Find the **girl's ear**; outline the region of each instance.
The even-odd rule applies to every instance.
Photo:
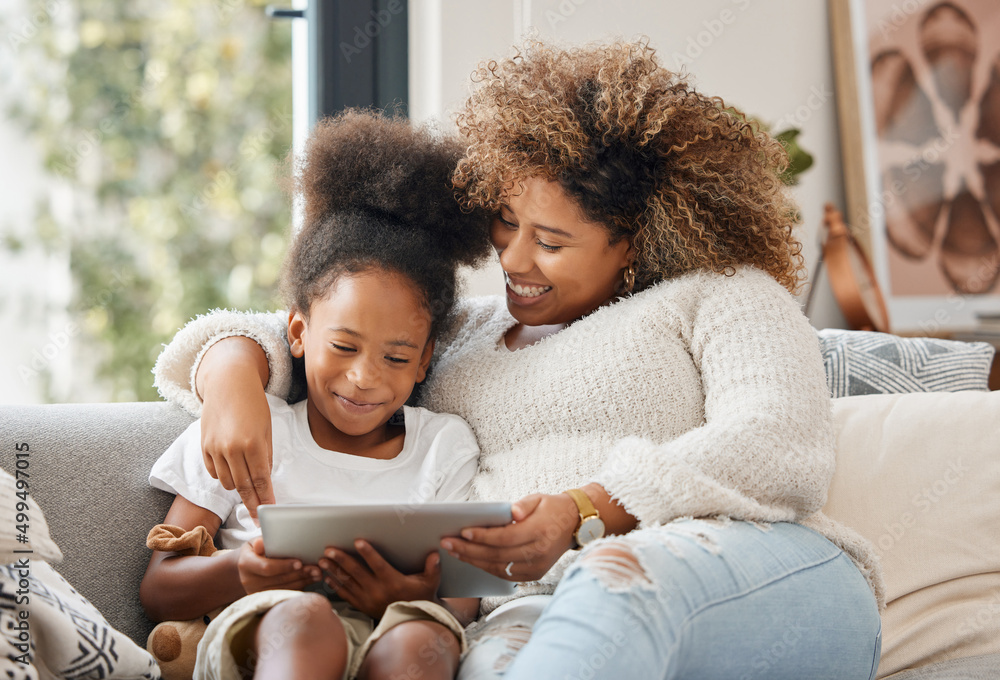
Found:
[[[304,315],[299,311],[293,309],[289,314],[288,330],[287,332],[291,353],[294,357],[299,358],[303,357],[305,349],[304,338],[306,327],[306,321]]]
[[[432,358],[435,345],[435,341],[431,338],[427,343],[419,361],[416,383],[422,383],[426,377],[427,371]]]

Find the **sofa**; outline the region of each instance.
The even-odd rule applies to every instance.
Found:
[[[991,346],[843,331],[819,332],[839,430],[838,465],[826,512],[858,530],[877,546],[885,568],[888,605],[883,617],[883,664],[877,675],[895,680],[976,680],[1000,677],[1000,393],[986,389],[994,354]],[[147,473],[158,456],[192,421],[192,416],[165,402],[12,406],[0,405],[0,468],[10,473],[23,470],[32,503],[32,573],[47,569],[46,557],[62,577],[67,597],[94,605],[90,614],[73,614],[90,635],[117,636],[116,660],[134,653],[137,668],[152,662],[140,655],[153,624],[144,617],[137,590],[150,554],[143,544],[148,529],[163,519],[173,497],[148,485]],[[17,640],[18,611],[9,603],[0,609],[8,642]],[[67,642],[50,639],[32,640],[32,651],[40,665],[48,647]],[[60,611],[73,610],[74,603],[46,596]],[[155,664],[128,677],[158,677]],[[19,614],[41,633],[38,613]],[[107,667],[83,678],[115,676]]]

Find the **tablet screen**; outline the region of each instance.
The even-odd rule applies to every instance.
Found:
[[[293,504],[263,505],[258,508],[266,555],[270,557],[295,557],[307,564],[316,564],[327,546],[336,547],[356,556],[353,544],[358,537],[367,541],[391,564],[402,573],[414,573],[422,571],[426,556],[433,550],[439,550],[442,571],[439,597],[476,597],[512,594],[514,584],[454,558],[439,548],[439,541],[446,536],[457,536],[463,528],[473,526],[498,526],[511,523],[510,502],[451,502],[447,503],[345,505]]]

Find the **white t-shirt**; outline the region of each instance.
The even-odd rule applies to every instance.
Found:
[[[277,503],[402,503],[415,504],[433,501],[463,501],[469,498],[472,480],[478,468],[479,448],[471,428],[459,416],[435,413],[423,408],[403,407],[405,432],[403,450],[393,459],[374,459],[322,449],[313,439],[307,419],[306,399],[291,406],[278,398],[267,395],[272,421],[273,462],[271,475],[275,498]],[[209,475],[203,461],[199,420],[191,424],[153,465],[149,479],[151,485],[180,496],[214,513],[224,521],[216,540],[222,548],[236,548],[260,534],[237,492],[224,489],[220,482]]]

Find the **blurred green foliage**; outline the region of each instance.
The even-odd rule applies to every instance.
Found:
[[[789,158],[789,165],[781,177],[782,181],[787,185],[796,185],[800,174],[812,166],[814,162],[813,156],[799,145],[798,138],[802,131],[797,128],[789,128],[773,135],[785,148]]]
[[[768,133],[783,146],[788,156],[788,166],[780,176],[781,181],[789,187],[798,184],[799,175],[813,165],[814,157],[799,144],[798,140],[801,130],[795,127],[786,128],[776,132],[772,130],[772,126],[757,117],[751,116],[736,107],[724,107],[724,111],[740,119],[748,122],[755,127]]]
[[[39,246],[52,253],[68,253],[74,294],[69,315],[81,329],[77,351],[93,359],[107,400],[156,399],[150,369],[163,344],[191,317],[214,307],[272,308],[290,221],[290,205],[278,182],[287,173],[282,163],[291,146],[291,22],[272,22],[265,17],[263,4],[239,0],[111,2],[104,0],[50,0],[32,3],[28,15],[7,17],[2,28],[28,89],[6,99],[9,112],[43,148],[46,169],[53,175],[51,198],[39,204],[32,237],[0,243],[8,251]]]

